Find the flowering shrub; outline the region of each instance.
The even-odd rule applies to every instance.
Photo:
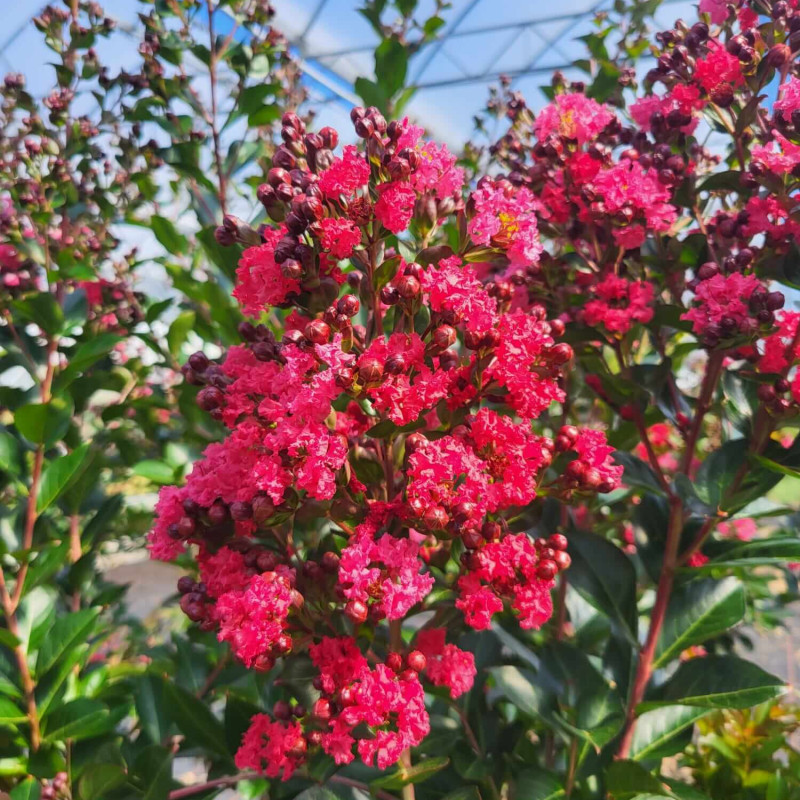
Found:
[[[263,2],[236,2],[232,32],[217,36],[215,4],[186,2],[155,5],[146,16],[141,71],[110,82],[123,95],[120,167],[142,189],[116,204],[96,195],[91,171],[72,188],[105,210],[99,219],[58,196],[71,162],[50,161],[58,132],[37,149],[18,77],[6,82],[9,150],[0,218],[4,364],[26,362],[40,403],[5,388],[0,463],[9,542],[0,594],[7,629],[0,636],[0,732],[14,747],[0,780],[19,797],[183,798],[235,787],[244,797],[436,800],[673,797],[764,787],[769,798],[796,794],[793,766],[769,776],[746,774],[750,750],[727,749],[727,767],[690,739],[720,719],[760,723],[785,682],[740,656],[743,620],[774,627],[797,592],[797,413],[800,402],[797,217],[800,11],[794,2],[701,2],[700,18],[655,35],[652,68],[637,86],[637,58],[651,41],[644,22],[655,4],[617,2],[587,37],[586,83],[553,77],[550,102],[536,115],[506,81],[487,109],[508,121],[501,139],[458,158],[402,114],[408,58],[434,37],[443,19],[416,20],[414,2],[367,2],[362,13],[379,35],[374,82],[361,77],[347,145],[331,127],[315,131],[297,111],[296,70]],[[162,487],[147,542],[153,558],[177,562],[181,629],[130,641],[123,655],[107,641],[118,596],[84,578],[110,515],[116,531],[143,517],[95,508],[109,482],[131,472]],[[157,258],[183,296],[164,338],[154,324],[166,308],[133,291],[133,268],[102,272],[117,247],[108,222],[127,203],[127,221],[147,222],[166,252]],[[94,393],[124,361],[92,342],[138,338],[184,381],[151,386],[109,408]],[[108,27],[93,3],[42,15],[41,25],[70,70],[87,39],[74,15],[86,14],[97,36]],[[149,169],[163,169],[185,187],[200,230],[189,236],[147,205],[157,197]],[[188,787],[173,779],[172,758],[183,753],[201,757],[209,774]],[[261,208],[253,224],[227,213],[240,188],[251,185]],[[209,109],[181,64],[189,52],[207,68]],[[94,481],[85,481],[79,433],[96,430]],[[46,102],[55,127],[70,106],[61,85]],[[52,604],[39,592],[70,554]],[[693,774],[661,771],[662,759],[681,753]],[[39,163],[53,169],[42,184],[17,178]],[[245,116],[249,126],[227,154],[224,140]],[[154,123],[172,138],[137,146]],[[222,98],[216,73],[230,69],[231,96]],[[279,92],[257,80],[265,57]],[[64,127],[92,140],[90,121]],[[71,303],[85,297],[78,325]],[[65,28],[78,42],[60,49]],[[769,743],[757,763],[772,763]]]
[[[476,671],[474,656],[449,641],[437,618],[445,591],[463,616],[458,628],[488,629],[494,616],[511,607],[522,628],[540,628],[551,616],[553,579],[570,564],[563,534],[533,539],[508,524],[542,492],[565,502],[618,488],[622,474],[602,431],[566,425],[553,438],[533,432],[543,411],[566,397],[562,388],[572,355],[562,321],[548,321],[543,305],[513,310],[507,281],[482,282],[471,262],[489,245],[514,265],[537,259],[541,251],[532,194],[515,195],[485,180],[463,206],[463,173],[445,147],[426,141],[408,120],[387,122],[377,109],[356,109],[351,116],[365,147],[347,146],[336,156],[337,132],[328,128],[311,134],[292,112],[283,116],[283,142],[258,196],[277,226],[261,228],[260,242],[243,251],[234,292],[249,317],[239,328],[243,341],[216,364],[197,352],[183,369],[188,382],[203,385],[196,402],[231,430],[224,442],[210,445],[181,488],[163,488],[149,545],[153,556],[173,560],[189,548],[197,556],[198,580],[180,579],[181,607],[190,618],[228,643],[239,661],[264,673],[310,658],[317,698],[309,709],[280,700],[271,715],[257,714],[236,757],[237,765],[287,780],[320,749],[340,765],[358,758],[383,770],[407,756],[431,730],[424,688],[445,687],[454,699],[471,689]],[[448,246],[423,247],[426,239],[457,215],[467,223],[456,252]],[[229,217],[217,233],[219,242],[252,241],[254,232]],[[283,308],[279,327],[258,321]],[[358,732],[365,723],[376,733],[370,738]],[[390,235],[407,231],[412,239],[400,241]],[[409,618],[422,622],[412,637]]]
[[[258,196],[272,222],[257,229],[231,216],[216,231],[220,245],[245,244],[234,293],[247,316],[236,344],[217,362],[197,352],[183,369],[201,407],[230,430],[225,439],[209,446],[182,486],[162,489],[149,545],[155,558],[195,560],[196,574],[180,581],[182,610],[279,691],[251,718],[236,755],[236,766],[286,783],[287,798],[320,774],[332,785],[366,786],[360,777],[399,765],[369,785],[379,796],[385,786],[436,796],[461,781],[491,796],[552,796],[603,793],[682,796],[680,786],[652,775],[661,755],[677,752],[694,722],[716,707],[744,708],[782,692],[782,681],[734,655],[732,628],[748,613],[768,620],[770,605],[758,567],[795,561],[800,544],[774,527],[785,508],[763,496],[800,465],[797,446],[780,434],[797,412],[797,314],[784,308],[796,257],[792,215],[793,7],[778,2],[765,20],[745,2],[735,14],[704,8],[712,17],[658,34],[659,58],[639,96],[625,103],[634,75],[608,56],[601,33],[589,44],[615,83],[554,84],[554,101],[534,117],[514,92],[495,102],[512,122],[489,156],[508,173],[478,177],[470,187],[457,160],[406,119],[387,121],[377,108],[355,108],[351,116],[360,145],[341,148],[332,128],[310,133],[294,113],[283,115],[282,141]],[[709,123],[732,136],[727,159],[699,143]],[[438,714],[456,722],[462,742],[437,743]],[[778,98],[772,109],[759,106],[761,90],[775,78]]]

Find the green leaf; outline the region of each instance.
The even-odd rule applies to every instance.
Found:
[[[699,570],[706,572],[714,569],[748,567],[776,564],[784,565],[788,562],[800,561],[800,539],[785,537],[777,537],[766,539],[759,539],[744,543],[736,542],[725,542],[713,543],[707,548],[711,559],[704,567],[694,568],[695,573]]]
[[[84,665],[90,651],[90,646],[86,644],[78,644],[67,652],[45,676],[37,681],[36,692],[37,707],[40,715],[45,716],[53,704],[60,701],[63,696],[61,691],[69,677]]]
[[[41,794],[41,784],[35,778],[28,778],[12,789],[9,795],[10,800],[40,800]]]
[[[134,700],[136,711],[143,729],[153,744],[158,744],[166,740],[169,733],[170,724],[167,718],[167,710],[164,699],[164,681],[158,676],[146,672],[136,680],[134,692]]]
[[[223,247],[217,243],[214,233],[216,225],[208,225],[196,234],[196,237],[201,244],[206,254],[213,264],[219,268],[225,276],[232,280],[235,276],[238,262],[243,249],[239,246]]]
[[[408,60],[406,49],[396,36],[392,36],[383,40],[375,50],[375,71],[377,82],[387,97],[390,98],[402,88],[406,79]]]
[[[263,105],[248,115],[248,125],[251,127],[257,127],[268,126],[280,118],[282,111],[281,105],[275,103]]]
[[[189,246],[187,238],[177,230],[176,226],[169,220],[164,217],[157,215],[153,215],[150,219],[150,226],[159,242],[163,245],[167,252],[172,255],[187,253]]]
[[[699,644],[726,631],[742,620],[745,614],[745,593],[743,584],[735,577],[728,577],[720,581],[711,579],[694,580],[680,586],[673,592],[667,610],[660,639],[657,646],[654,664],[656,668],[663,666],[691,645]]]
[[[724,443],[720,448],[716,449],[703,461],[698,470],[694,483],[694,487],[701,500],[713,508],[721,507],[727,491],[736,473],[747,457],[748,449],[748,442],[742,438]]]
[[[598,749],[612,739],[622,727],[624,716],[622,701],[618,691],[610,685],[592,664],[585,653],[573,645],[563,642],[551,642],[541,650],[542,673],[546,673],[558,687],[555,693],[559,705],[563,708],[561,724]]]
[[[184,344],[195,325],[196,315],[194,311],[184,311],[173,321],[167,334],[167,342],[170,353],[175,357],[177,357],[183,344]]]
[[[53,743],[68,739],[77,740],[93,737],[107,730],[114,722],[107,707],[97,700],[85,698],[78,698],[58,707],[44,718],[45,731],[44,740]]]
[[[147,788],[141,800],[167,800],[169,794],[173,784],[172,777],[172,755],[158,746],[153,746],[146,749],[137,759],[137,767],[141,764],[146,765],[147,777],[145,784]]]
[[[96,621],[100,614],[100,608],[87,608],[59,618],[44,641],[38,653],[36,665],[36,674],[39,679],[74,647],[84,642],[90,637]]]
[[[155,460],[148,459],[137,463],[132,469],[133,474],[146,478],[154,483],[162,485],[168,485],[175,482],[175,471],[173,467],[164,462]]]
[[[63,437],[69,428],[71,417],[71,407],[64,398],[55,397],[47,404],[29,404],[16,409],[14,416],[14,424],[21,434],[33,444],[44,444],[47,448]]]
[[[635,456],[629,453],[621,451],[615,451],[614,456],[615,462],[624,467],[624,481],[627,486],[637,486],[659,494],[664,494],[664,490],[659,483],[655,473],[651,467],[643,461]]]
[[[536,675],[529,671],[513,666],[507,666],[495,667],[488,670],[501,694],[523,713],[530,716],[549,718],[554,710],[555,704],[552,695],[537,684]]]
[[[647,711],[638,717],[634,733],[630,754],[632,759],[637,760],[652,758],[659,758],[675,753],[668,749],[668,743],[684,730],[711,711],[707,709],[680,705],[671,705]]]
[[[6,698],[0,695],[0,723],[13,723],[24,722],[27,718],[25,713],[12,702]]]
[[[383,261],[375,270],[373,282],[375,291],[379,290],[393,279],[398,269],[401,260],[401,256],[394,256]]]
[[[260,109],[264,105],[266,98],[275,96],[277,87],[276,84],[265,82],[255,84],[245,88],[240,92],[237,104],[238,110],[245,114],[249,115]]]
[[[541,769],[529,769],[521,773],[515,781],[515,789],[512,796],[517,800],[557,800],[565,795],[565,790],[563,785],[555,774]]]
[[[312,786],[302,792],[294,797],[294,800],[340,800],[340,797],[334,792],[323,786]]]
[[[688,785],[674,778],[664,778],[664,782],[670,789],[673,795],[680,800],[712,800],[709,796],[699,791],[693,786]]]
[[[777,697],[786,691],[785,682],[750,662],[731,655],[719,656],[715,655],[692,659],[681,664],[675,673],[663,688],[663,697],[657,700],[647,701],[640,706],[642,711],[675,703],[706,708],[747,708]]]
[[[5,431],[0,434],[0,470],[1,470],[13,476],[18,476],[21,466],[19,454],[19,444],[17,439],[11,434]]]
[[[20,640],[9,631],[6,628],[0,629],[0,644],[13,649],[20,643]]]
[[[96,800],[105,796],[105,793],[112,791],[125,783],[128,778],[125,769],[117,764],[103,763],[101,764],[89,764],[85,769],[79,782],[78,793],[81,800]]]
[[[121,337],[111,334],[102,334],[90,340],[81,344],[69,360],[68,366],[58,377],[55,384],[55,391],[62,391],[83,372],[109,353],[118,342],[122,341]]]
[[[772,472],[796,478],[800,478],[800,470],[794,469],[762,456],[754,454],[750,454],[750,458],[760,465]]]
[[[630,643],[637,645],[636,577],[634,568],[628,557],[616,546],[596,534],[575,530],[569,533],[569,546],[568,551],[572,558],[570,573],[570,582],[591,605],[608,616],[621,630]]]
[[[416,763],[409,767],[399,766],[395,771],[374,780],[370,784],[370,788],[374,791],[378,789],[399,789],[409,784],[421,783],[448,766],[450,758],[444,757],[436,757],[423,760]]]
[[[620,760],[612,762],[606,772],[606,790],[615,798],[627,798],[643,794],[654,796],[671,797],[670,792],[664,788],[659,780],[638,763],[631,761]]]
[[[60,497],[63,492],[78,478],[89,462],[89,443],[85,443],[71,453],[60,457],[51,462],[43,473],[37,499],[37,512],[41,513]]]
[[[14,307],[25,319],[36,324],[46,333],[53,336],[59,333],[64,321],[63,312],[55,297],[48,292],[41,292],[11,303]]]
[[[223,725],[213,714],[205,703],[184,689],[170,682],[165,682],[164,687],[164,699],[167,705],[168,712],[182,733],[190,740],[226,758],[230,758]]]
[[[375,106],[382,110],[386,109],[388,105],[388,98],[382,87],[367,78],[361,77],[357,77],[354,83],[354,88],[356,92],[362,99],[367,106]]]

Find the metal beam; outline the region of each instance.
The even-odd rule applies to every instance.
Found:
[[[508,30],[534,28],[539,25],[568,21],[576,18],[590,15],[593,11],[587,10],[571,13],[514,22],[503,23],[461,30],[453,30],[453,26],[443,34],[439,42],[449,39],[455,39],[475,35],[507,31]],[[370,52],[374,50],[374,45],[366,44],[353,47],[307,54],[309,58],[320,60],[340,57],[358,53]],[[674,5],[687,2],[687,0],[662,0],[661,6]]]
[[[455,18],[452,24],[443,37],[430,46],[421,63],[416,71],[415,80],[418,80],[430,64],[439,53],[451,34],[456,31],[459,26],[478,4],[481,0],[471,0]]]
[[[303,42],[311,29],[317,21],[324,8],[328,1],[329,0],[319,0],[308,22],[299,37],[297,42]]]

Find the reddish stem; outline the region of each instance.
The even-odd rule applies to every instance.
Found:
[[[637,707],[642,700],[653,670],[653,661],[674,582],[680,539],[683,526],[683,509],[681,500],[673,494],[669,499],[670,511],[663,563],[656,594],[656,599],[651,615],[646,641],[639,654],[636,672],[628,703],[625,727],[618,753],[619,758],[624,759],[628,757],[635,729]]]
[[[724,353],[718,351],[710,354],[690,431],[687,437],[686,446],[679,470],[688,476],[694,456],[698,439],[701,432],[705,416],[711,406],[713,398],[723,367]]]

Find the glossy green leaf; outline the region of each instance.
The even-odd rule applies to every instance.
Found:
[[[36,673],[38,677],[42,676],[50,669],[74,647],[85,642],[90,637],[101,610],[97,608],[88,608],[60,617],[56,622],[39,650],[36,663]]]
[[[397,272],[401,260],[400,256],[393,256],[385,260],[379,265],[375,271],[373,280],[374,282],[374,287],[376,291],[380,289],[392,280]]]
[[[96,800],[104,797],[106,792],[110,792],[124,784],[127,779],[127,774],[123,767],[117,764],[103,763],[88,765],[82,775],[78,787],[78,794],[81,800]]]
[[[759,465],[772,472],[795,478],[800,478],[800,470],[781,464],[771,459],[761,456],[752,453],[749,457]]]
[[[390,773],[373,780],[370,784],[370,789],[399,789],[407,785],[421,783],[448,766],[450,760],[444,756],[434,758],[428,758],[418,762],[409,767],[400,766]]]
[[[81,344],[70,357],[67,367],[57,378],[54,384],[54,391],[62,391],[83,372],[107,355],[122,339],[118,336],[106,333],[93,338]]]
[[[334,792],[323,786],[312,786],[302,792],[294,797],[294,800],[340,800],[339,796]]]
[[[528,769],[521,773],[514,782],[514,788],[512,796],[515,800],[557,800],[565,795],[565,790],[561,781],[554,773],[541,769]]]
[[[27,718],[25,713],[15,703],[0,694],[0,724],[7,723],[15,723],[24,722]]]
[[[162,216],[156,215],[152,215],[149,220],[151,229],[158,240],[164,247],[170,255],[182,254],[188,251],[188,241],[186,237],[178,231],[174,223]]]
[[[630,560],[617,546],[595,534],[574,530],[569,533],[569,546],[568,551],[572,558],[572,565],[570,569],[570,582],[591,605],[608,616],[620,629],[627,639],[633,644],[637,644],[636,577],[634,568]]]
[[[730,629],[745,617],[745,593],[743,584],[733,576],[721,580],[703,579],[691,581],[676,588],[670,599],[657,648],[654,663],[655,668],[663,666],[691,645],[699,644]]]
[[[634,760],[641,760],[651,758],[659,758],[663,755],[672,755],[668,748],[671,740],[702,717],[709,713],[709,709],[679,705],[670,705],[648,711],[638,717],[629,756]]]
[[[10,800],[40,800],[41,794],[41,785],[38,780],[31,778],[27,778],[11,790],[9,796]]]
[[[786,687],[782,680],[752,663],[734,656],[726,655],[697,658],[682,663],[663,689],[663,696],[657,700],[646,701],[641,707],[642,711],[675,703],[708,708],[746,708],[766,701],[785,693]]]
[[[173,321],[167,334],[167,341],[170,353],[175,357],[179,355],[181,347],[186,341],[189,334],[195,326],[196,316],[194,311],[184,311]]]
[[[614,798],[618,800],[644,794],[653,796],[670,797],[670,792],[664,788],[659,780],[638,763],[627,760],[613,761],[606,772],[606,789]]]
[[[136,475],[146,478],[154,483],[162,485],[169,485],[175,482],[175,471],[173,467],[162,461],[148,459],[137,463],[131,470]]]
[[[141,765],[146,764],[146,770],[145,791],[141,800],[167,800],[173,785],[172,774],[172,754],[157,746],[153,746],[148,748],[136,759],[137,771],[140,775],[145,771]]]
[[[12,305],[23,318],[38,325],[46,333],[53,336],[59,333],[64,321],[63,312],[54,295],[48,292],[40,292],[12,302]]]
[[[166,740],[169,734],[170,722],[167,716],[167,709],[164,698],[164,680],[158,676],[149,673],[145,673],[136,679],[134,691],[134,702],[141,726],[153,744],[158,744]]]
[[[164,687],[164,699],[167,705],[167,712],[181,731],[189,740],[197,743],[222,756],[230,757],[225,736],[224,726],[214,715],[205,703],[184,689],[170,682],[165,682]]]
[[[395,36],[384,38],[375,51],[375,71],[377,82],[389,98],[402,88],[406,77],[408,58],[405,46]]]
[[[787,537],[772,537],[767,539],[758,539],[747,542],[734,542],[728,541],[711,543],[706,549],[710,557],[710,562],[694,570],[706,572],[721,568],[753,567],[774,564],[784,565],[789,562],[800,561],[800,539]]]
[[[37,499],[37,512],[41,513],[57,500],[80,475],[88,465],[90,459],[89,448],[89,443],[85,443],[72,452],[56,459],[49,464],[43,473]]]
[[[615,462],[624,467],[624,480],[626,485],[644,488],[652,492],[659,494],[664,494],[664,490],[659,483],[655,473],[649,465],[639,458],[629,453],[621,451],[615,451],[614,456]]]
[[[68,739],[79,740],[93,737],[113,727],[113,719],[107,707],[97,700],[86,698],[78,698],[57,708],[44,718],[44,740],[51,743]]]
[[[18,440],[11,434],[3,431],[0,435],[0,470],[14,476],[18,476],[21,466]]]
[[[555,704],[552,695],[537,684],[536,675],[529,671],[511,665],[491,668],[489,672],[493,678],[499,692],[523,713],[532,716],[549,717],[555,708]]]
[[[48,447],[63,437],[69,428],[72,410],[66,400],[55,396],[49,403],[43,404],[36,403],[23,406],[17,409],[14,414],[14,424],[24,437],[35,444],[44,444]]]

